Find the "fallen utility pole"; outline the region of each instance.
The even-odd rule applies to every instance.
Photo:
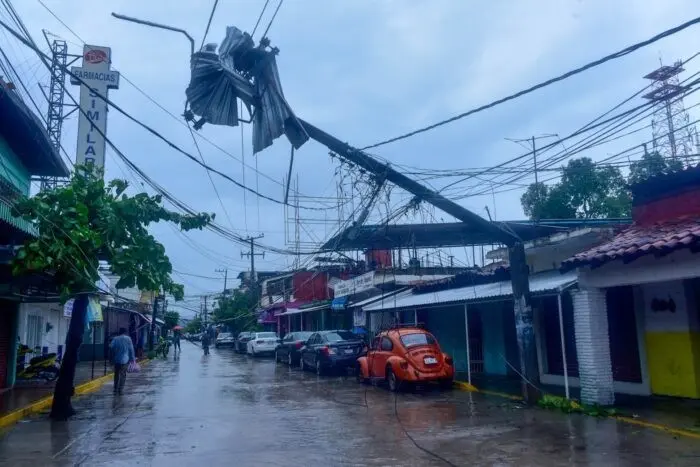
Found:
[[[515,320],[520,356],[521,377],[523,382],[523,396],[528,403],[535,403],[539,396],[536,388],[539,384],[539,371],[534,337],[533,316],[529,286],[529,273],[523,242],[518,236],[507,230],[500,224],[488,221],[474,213],[414,180],[398,172],[389,165],[378,160],[366,153],[343,142],[330,134],[299,118],[292,116],[308,137],[320,143],[346,161],[394,184],[414,195],[418,201],[425,201],[457,219],[493,236],[493,241],[505,244],[509,251]],[[264,37],[265,45],[258,47],[251,46],[245,50],[238,48],[239,58],[236,72],[227,75],[230,80],[235,81],[236,91],[235,95],[248,105],[256,108],[256,113],[262,101],[249,79],[238,73],[242,71],[252,78],[260,72],[259,65],[264,66],[265,59],[272,57],[280,51],[276,48],[266,51],[264,46],[269,45],[269,40]],[[182,33],[191,38],[186,32],[172,27],[114,14],[116,18]],[[192,63],[204,63],[211,58],[211,50],[192,54]],[[251,239],[251,279],[254,280],[254,260],[253,239]],[[266,55],[264,60],[242,60],[247,54],[251,57]]]

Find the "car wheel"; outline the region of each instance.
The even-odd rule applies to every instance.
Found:
[[[398,392],[400,384],[400,382],[391,368],[389,366],[386,370],[386,379],[388,387],[391,392]]]
[[[317,376],[322,376],[324,372],[323,369],[323,367],[320,360],[317,358],[316,357],[315,363],[315,367]]]
[[[293,360],[291,352],[289,352],[288,355],[287,361],[288,365],[290,368],[293,367]]]
[[[306,367],[304,362],[303,355],[300,358],[300,363],[299,365],[302,372],[306,370]]]

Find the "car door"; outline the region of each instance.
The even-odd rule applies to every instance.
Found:
[[[375,368],[374,364],[378,355],[380,348],[381,336],[377,336],[373,338],[370,344],[370,349],[367,355],[367,361],[369,376],[371,377],[375,377]]]
[[[294,333],[288,333],[284,338],[280,346],[280,350],[279,352],[280,358],[287,358],[287,357],[291,350],[291,347],[296,339]]]
[[[315,352],[315,348],[317,340],[319,336],[316,332],[309,337],[306,345],[302,348],[301,357],[306,365],[313,365],[313,361],[312,358]]]
[[[393,344],[391,340],[388,336],[381,336],[377,350],[374,355],[372,361],[372,372],[374,377],[381,378],[385,378],[385,370],[388,359],[393,353]]]

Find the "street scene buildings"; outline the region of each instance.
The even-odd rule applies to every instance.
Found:
[[[62,3],[1,1],[0,8],[0,465],[289,465],[698,465],[700,442],[700,139],[697,111],[700,6],[687,0],[675,11],[656,11],[651,4],[565,5],[544,0],[525,6],[363,2],[347,3],[223,2],[126,5],[128,12],[75,0]]]

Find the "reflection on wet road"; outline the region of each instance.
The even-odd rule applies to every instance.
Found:
[[[642,466],[675,465],[700,465],[700,442],[674,438],[670,435],[613,421],[525,408],[511,402],[458,391],[419,391],[395,396],[384,389],[358,385],[352,377],[318,377],[274,362],[235,354],[229,349],[214,349],[209,357],[202,357],[200,349],[185,343],[180,358],[150,363],[140,375],[129,375],[125,397],[114,399],[111,384],[93,395],[78,400],[79,416],[67,423],[53,425],[42,418],[19,424],[0,440],[0,465],[154,465],[318,466],[365,465],[436,466],[448,464],[417,448],[404,430],[424,449],[436,452],[455,465],[629,465]]]

